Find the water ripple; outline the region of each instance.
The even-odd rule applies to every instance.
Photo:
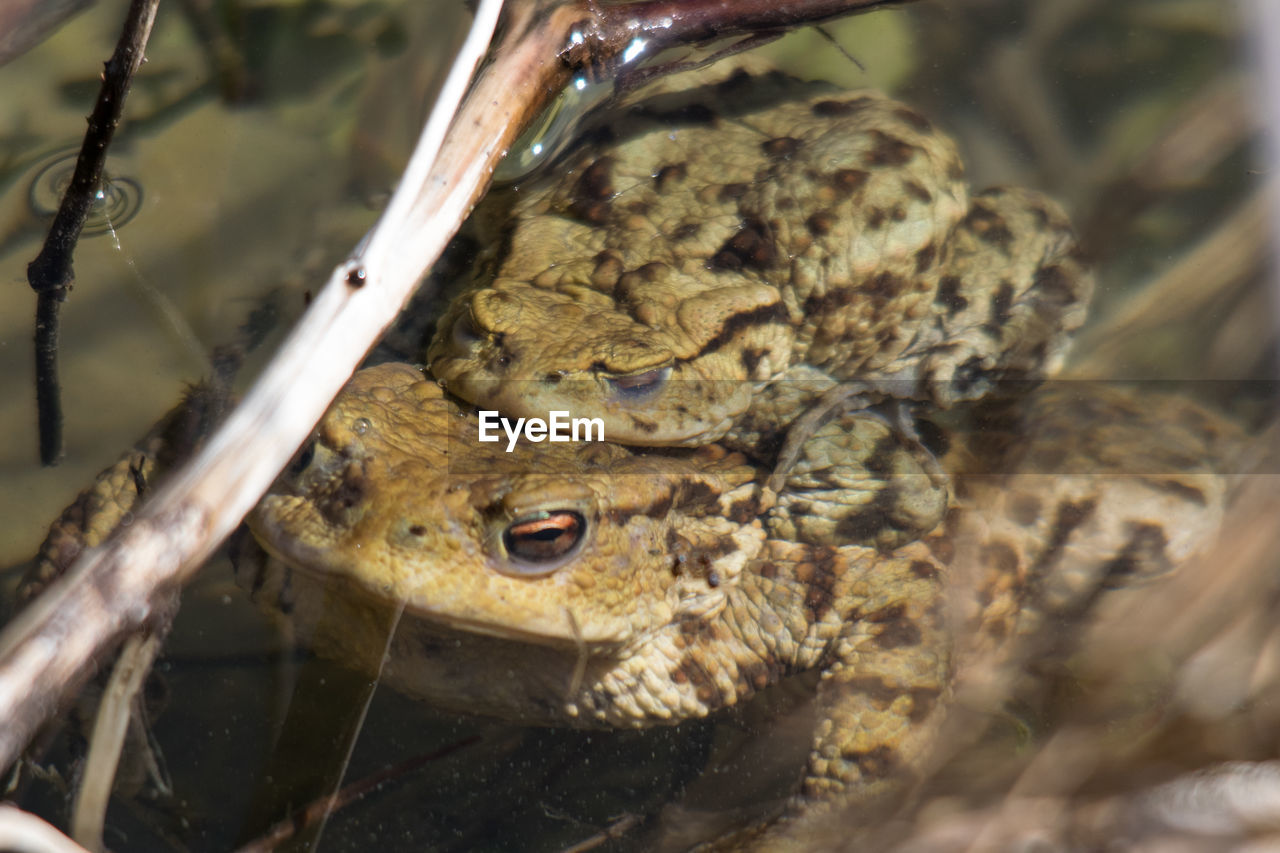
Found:
[[[141,186],[134,178],[111,174],[109,157],[108,167],[103,174],[103,183],[98,192],[98,198],[90,210],[82,232],[86,236],[93,236],[120,229],[135,216],[142,203],[143,191]],[[28,188],[28,204],[32,213],[40,217],[52,217],[56,212],[74,172],[78,150],[54,153],[40,165]]]

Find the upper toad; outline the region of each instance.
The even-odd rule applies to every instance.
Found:
[[[463,398],[519,416],[543,416],[553,408],[604,419],[609,440],[647,445],[707,443],[727,433],[763,385],[804,364],[833,379],[861,379],[893,398],[924,398],[943,405],[984,394],[995,379],[1038,377],[1058,367],[1070,332],[1081,324],[1092,286],[1061,208],[1035,191],[1007,188],[969,196],[956,146],[921,114],[878,93],[836,91],[773,74],[753,77],[739,73],[718,84],[657,93],[614,119],[599,132],[609,143],[581,149],[557,169],[561,177],[501,194],[477,215],[490,256],[480,264],[472,287],[453,302],[426,354],[433,373]]]

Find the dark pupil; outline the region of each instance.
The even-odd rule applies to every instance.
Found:
[[[583,518],[579,513],[565,510],[552,512],[534,519],[513,523],[503,534],[504,544],[509,554],[520,559],[535,562],[545,561],[559,557],[569,552],[581,538],[585,525]]]

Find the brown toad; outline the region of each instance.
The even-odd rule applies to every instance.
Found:
[[[1182,401],[1161,398],[1132,402],[1114,395],[1042,394],[1025,408],[989,412],[979,433],[960,434],[946,460],[961,481],[945,527],[929,538],[887,552],[859,546],[817,546],[768,537],[757,518],[775,497],[757,484],[764,475],[715,447],[646,456],[609,444],[520,446],[514,454],[476,440],[476,422],[412,367],[388,364],[359,373],[323,422],[313,447],[250,516],[252,531],[286,569],[252,580],[260,595],[285,597],[295,615],[318,620],[314,642],[321,652],[379,673],[396,688],[446,706],[539,723],[623,727],[674,723],[731,705],[794,672],[820,669],[817,728],[801,784],[782,816],[753,840],[766,847],[805,836],[834,807],[858,808],[872,820],[922,775],[947,705],[958,654],[1008,654],[1006,640],[1031,633],[1045,614],[1073,613],[1100,588],[1177,565],[1210,540],[1222,509],[1226,483],[1209,468],[1225,433],[1220,424]]]
[[[1092,288],[1064,213],[1050,200],[1030,190],[997,188],[970,198],[954,143],[912,109],[875,92],[840,92],[773,74],[753,77],[738,73],[721,83],[653,94],[593,133],[608,144],[579,149],[557,168],[558,180],[518,187],[477,214],[489,250],[472,284],[445,313],[426,355],[433,373],[463,398],[519,416],[543,416],[554,408],[603,419],[609,440],[642,445],[699,445],[726,435],[764,385],[804,366],[832,380],[857,379],[889,397],[925,399],[942,405],[981,395],[999,378],[1039,377],[1058,367],[1069,333],[1081,324]]]

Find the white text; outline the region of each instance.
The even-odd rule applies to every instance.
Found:
[[[478,440],[482,442],[500,442],[499,425],[509,441],[505,452],[512,452],[522,432],[526,440],[537,443],[547,440],[553,442],[604,441],[604,426],[602,418],[570,418],[568,411],[553,410],[548,413],[550,419],[532,418],[518,418],[513,421],[499,416],[498,411],[482,410],[479,415]]]

